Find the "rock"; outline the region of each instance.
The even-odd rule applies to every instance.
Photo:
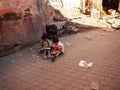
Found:
[[[107,23],[111,24],[115,21],[113,19],[109,19],[108,18]]]
[[[116,25],[120,25],[120,19],[115,19],[115,23]]]
[[[67,22],[63,25],[62,29],[62,33],[61,31],[60,36],[62,36],[74,34],[78,32],[79,32],[79,28],[78,23],[68,22]]]
[[[112,28],[116,29],[120,28],[120,20],[118,19],[111,19],[113,20],[109,20],[109,22]]]
[[[91,17],[97,19],[101,18],[100,17],[100,11],[99,11],[95,9],[94,8],[91,12]]]
[[[111,27],[116,29],[120,28],[120,26],[116,25],[118,24],[113,23],[111,26]]]

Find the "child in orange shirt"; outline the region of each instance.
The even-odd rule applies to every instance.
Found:
[[[57,37],[53,38],[53,49],[54,47],[53,53],[54,51],[52,61],[54,62],[56,58],[57,57],[63,54],[64,52],[64,46],[62,42],[61,43]]]

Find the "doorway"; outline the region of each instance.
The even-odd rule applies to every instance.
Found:
[[[103,9],[104,11],[108,11],[110,9],[116,9],[114,10],[118,11],[119,0],[103,0],[102,5],[103,5]]]

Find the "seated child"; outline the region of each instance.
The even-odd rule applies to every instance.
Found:
[[[40,44],[42,48],[41,49],[40,51],[43,53],[43,59],[46,59],[50,57],[51,55],[50,51],[51,53],[51,45],[50,41],[45,33],[44,32],[41,38]]]
[[[61,43],[57,37],[53,38],[53,51],[51,53],[53,56],[52,61],[53,63],[56,58],[57,57],[63,54],[64,52],[64,44],[63,46],[62,41]]]

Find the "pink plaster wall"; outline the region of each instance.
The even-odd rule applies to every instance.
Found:
[[[1,15],[7,12],[12,12],[21,13],[19,12],[24,13],[24,10],[27,8],[31,8],[31,12],[33,15],[38,14],[37,5],[36,4],[36,0],[0,0],[0,15]]]
[[[0,45],[9,44],[7,45],[12,44],[19,42],[26,43],[33,43],[39,40],[41,35],[45,28],[43,28],[45,24],[43,26],[41,23],[46,21],[41,21],[41,17],[42,18],[39,14],[38,8],[36,0],[1,0],[0,3]],[[25,16],[25,9],[26,9],[29,8],[30,10],[27,15],[29,16]],[[13,14],[17,15],[14,18]],[[6,17],[5,16],[6,13],[8,13]],[[31,14],[29,15],[28,15],[29,13]],[[12,12],[12,16],[11,14]]]
[[[43,7],[38,7],[41,2],[41,0],[0,0],[0,54],[5,51],[6,53],[6,49],[12,49],[11,47],[15,45],[22,44],[22,46],[28,45],[40,41],[40,38],[43,32],[45,32],[45,19],[43,12],[40,13],[40,9]]]

